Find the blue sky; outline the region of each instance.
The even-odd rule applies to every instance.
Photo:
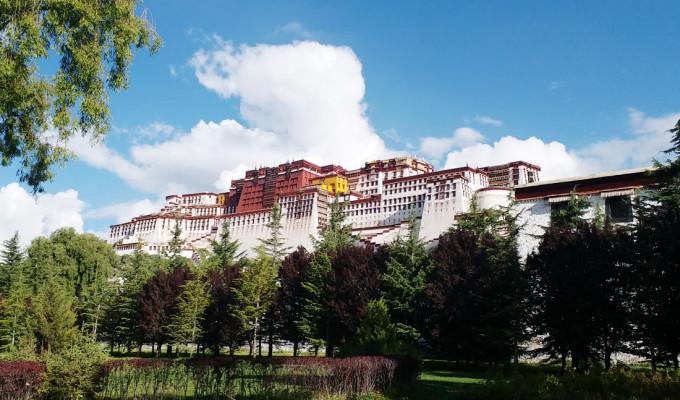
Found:
[[[154,57],[140,51],[131,70],[131,89],[111,95],[112,130],[104,143],[93,147],[78,138],[69,145],[80,159],[62,168],[37,201],[16,180],[14,168],[0,168],[0,241],[19,229],[25,243],[62,225],[103,235],[111,224],[160,209],[166,194],[205,191],[225,191],[231,178],[239,176],[246,169],[304,157],[319,163],[338,163],[354,169],[367,160],[405,154],[423,157],[441,168],[465,165],[479,166],[519,159],[541,164],[545,179],[649,165],[669,143],[667,131],[680,117],[678,66],[680,35],[680,2],[576,1],[567,2],[451,1],[413,2],[386,1],[260,2],[153,0],[142,3],[165,44]]]

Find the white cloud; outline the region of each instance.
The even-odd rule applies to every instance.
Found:
[[[165,199],[161,196],[155,202],[148,199],[144,199],[137,201],[118,203],[113,204],[87,211],[83,216],[87,219],[94,219],[115,218],[117,223],[128,221],[134,217],[158,212],[165,204]]]
[[[228,119],[218,122],[199,122],[186,134],[175,133],[171,139],[152,144],[134,144],[127,154],[121,154],[101,144],[92,147],[85,139],[74,138],[70,145],[81,160],[95,167],[111,171],[136,189],[161,195],[180,192],[216,189],[227,190],[231,178],[241,175],[246,169],[303,158],[319,164],[337,163],[349,168],[356,168],[368,160],[393,156],[399,152],[390,151],[368,122],[363,101],[365,89],[360,62],[351,49],[310,42],[300,42],[278,46],[260,45],[252,47],[242,46],[237,50],[229,43],[217,38],[218,48],[212,51],[199,50],[190,61],[201,84],[223,97],[239,96],[241,101],[241,113],[251,127],[246,127],[234,120]],[[150,132],[173,132],[172,128],[162,124],[150,125]]]
[[[294,21],[276,29],[274,33],[278,35],[282,33],[291,34],[296,34],[303,38],[307,39],[312,37],[311,33],[304,28],[301,23]]]
[[[502,121],[494,119],[490,117],[486,116],[475,116],[474,120],[482,124],[489,125],[491,125],[499,127],[503,125]]]
[[[177,76],[177,71],[174,65],[169,65],[169,71],[172,77],[173,75],[173,77]]]
[[[468,127],[464,127],[454,130],[452,137],[444,138],[426,137],[421,139],[421,144],[419,152],[432,160],[438,160],[445,154],[454,148],[460,148],[473,145],[484,140],[484,138],[482,134],[476,130]]]
[[[629,114],[632,136],[625,139],[614,139],[593,143],[584,148],[568,150],[564,144],[557,142],[546,143],[537,138],[533,137],[524,140],[509,136],[504,137],[490,145],[479,143],[447,154],[445,168],[456,167],[467,164],[471,166],[485,166],[520,160],[540,165],[542,169],[541,179],[546,180],[586,174],[647,166],[652,165],[652,157],[660,158],[660,151],[670,146],[671,135],[666,131],[680,119],[680,113],[669,114],[659,118],[646,116],[638,110],[630,109]]]
[[[162,135],[167,135],[171,134],[174,130],[173,126],[160,122],[153,122],[145,126],[139,126],[134,130],[138,134],[149,138],[153,138]]]
[[[70,189],[66,191],[53,194],[39,194],[36,199],[17,183],[11,183],[0,188],[0,202],[3,206],[0,210],[0,241],[10,238],[16,230],[20,234],[22,246],[28,245],[32,239],[38,236],[46,236],[50,234],[56,229],[63,227],[73,227],[79,232],[83,232],[83,220],[80,213],[85,203],[78,199],[78,192]]]
[[[548,84],[548,90],[551,91],[556,90],[562,87],[563,86],[563,82],[559,81],[553,81]]]
[[[388,128],[382,132],[382,136],[390,139],[394,141],[399,142],[401,141],[401,138],[396,129],[392,128]]]

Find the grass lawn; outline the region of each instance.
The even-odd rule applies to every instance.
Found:
[[[430,360],[426,360],[419,378],[413,386],[398,389],[390,391],[386,394],[390,399],[397,400],[407,399],[412,400],[445,400],[469,386],[483,383],[488,375],[486,371],[462,371],[459,366],[456,368],[455,363],[450,361]]]

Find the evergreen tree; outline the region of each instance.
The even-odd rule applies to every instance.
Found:
[[[251,261],[243,270],[240,277],[235,280],[235,285],[233,289],[237,305],[232,314],[240,321],[243,331],[250,334],[251,341],[251,353],[254,358],[256,354],[255,348],[258,342],[258,337],[262,318],[271,305],[276,289],[276,281],[277,271],[274,267],[274,262],[261,253],[257,258]]]
[[[183,346],[189,349],[190,356],[193,355],[193,348],[188,344],[198,344],[203,333],[201,325],[204,318],[205,311],[208,306],[210,301],[209,294],[209,287],[208,283],[200,279],[188,280],[183,286],[182,290],[177,299],[177,312],[172,318],[168,329],[171,338],[178,347]]]
[[[305,338],[312,343],[316,350],[327,345],[330,332],[330,311],[328,301],[328,276],[331,270],[331,258],[329,254],[325,252],[318,252],[314,254],[307,272],[301,285],[304,290],[303,304],[301,317],[297,324],[299,330],[303,333]],[[332,355],[327,347],[326,352],[327,356]]]
[[[274,267],[277,271],[280,266],[282,260],[285,255],[291,248],[284,245],[284,237],[282,232],[283,228],[281,211],[277,201],[275,202],[271,212],[269,222],[265,225],[269,230],[270,234],[268,238],[264,239],[260,238],[260,245],[254,249],[258,256],[262,257],[272,263]]]
[[[182,255],[185,245],[185,240],[181,238],[182,234],[181,224],[182,220],[179,214],[175,218],[175,223],[171,231],[171,238],[168,244],[168,251],[163,250],[163,255],[168,261],[168,271],[173,271],[178,268],[182,268],[188,266],[188,259]]]
[[[351,233],[351,225],[344,224],[346,216],[343,210],[343,205],[339,203],[339,197],[337,194],[331,203],[328,204],[329,210],[329,219],[327,224],[320,233],[320,240],[314,240],[314,247],[316,252],[333,252],[340,248],[354,244],[354,239]]]
[[[400,339],[413,344],[417,341],[420,336],[417,310],[423,293],[429,260],[424,245],[418,238],[418,224],[413,207],[409,214],[408,233],[405,239],[400,236],[395,241],[388,249],[389,258],[386,263],[386,270],[382,277],[382,290],[384,301],[389,310],[392,320],[396,322],[397,332]]]
[[[242,257],[244,253],[237,253],[240,245],[237,239],[233,240],[232,241],[230,231],[230,226],[229,222],[225,220],[222,226],[222,231],[219,238],[221,240],[217,241],[210,239],[209,241],[212,249],[211,266],[215,269],[220,270],[228,265],[232,265],[237,259]]]
[[[676,159],[668,160],[664,164],[654,159],[655,169],[650,173],[655,182],[654,190],[641,193],[635,206],[637,217],[637,223],[635,229],[636,244],[635,267],[635,331],[634,340],[642,355],[648,358],[654,372],[659,364],[672,363],[675,368],[679,368],[680,342],[680,301],[677,291],[680,286],[680,201],[680,120],[670,132],[673,136],[671,142],[672,146],[664,153],[674,155]]]
[[[74,311],[74,299],[53,276],[49,276],[39,291],[37,296],[36,315],[36,322],[39,344],[41,352],[57,352],[69,346],[77,333],[76,322],[77,317]]]
[[[115,305],[109,309],[112,317],[118,320],[118,324],[111,324],[114,330],[113,335],[123,342],[130,352],[134,344],[141,348],[143,338],[140,328],[140,305],[138,300],[138,296],[143,286],[153,275],[151,257],[142,250],[141,245],[136,245],[132,254],[126,261],[122,272],[123,284],[116,297]]]
[[[24,256],[19,244],[19,235],[17,230],[11,238],[3,242],[3,249],[0,253],[0,292],[7,293],[11,285],[14,276],[21,273],[21,266]]]
[[[398,351],[397,332],[397,327],[390,320],[387,305],[381,297],[380,299],[369,302],[365,317],[357,329],[357,342],[360,347],[362,355],[393,355]]]
[[[551,218],[550,223],[554,226],[558,226],[567,225],[571,230],[575,229],[582,220],[583,222],[583,217],[590,206],[590,204],[586,197],[580,197],[575,194],[575,189],[570,192],[570,198],[564,207],[553,209],[551,211]]]
[[[304,301],[302,317],[297,323],[300,330],[304,333],[306,337],[317,349],[326,345],[326,356],[332,356],[332,351],[330,347],[330,314],[328,294],[328,281],[332,266],[331,260],[339,249],[354,244],[354,239],[351,235],[351,225],[344,225],[345,216],[342,205],[338,202],[340,197],[336,195],[332,203],[328,203],[329,211],[329,219],[327,224],[321,232],[319,240],[314,239],[315,254],[302,284],[304,291]]]
[[[13,351],[20,347],[18,342],[27,336],[33,334],[31,331],[31,324],[28,303],[32,297],[28,287],[24,282],[23,274],[15,274],[10,286],[7,294],[0,303],[0,342],[3,351]]]

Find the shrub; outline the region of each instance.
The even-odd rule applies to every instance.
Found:
[[[417,372],[419,362],[407,359],[393,359],[381,357],[359,357],[340,359],[305,357],[280,357],[260,359],[254,361],[227,357],[198,357],[180,361],[143,359],[110,361],[104,364],[105,377],[103,395],[107,398],[160,398],[169,393],[198,397],[214,396],[231,398],[246,396],[253,398],[272,396],[294,399],[308,398],[311,392],[326,395],[362,395],[385,389],[397,383],[412,383]]]
[[[102,366],[106,356],[98,343],[86,338],[81,338],[80,343],[75,343],[60,352],[46,354],[46,393],[48,398],[59,399],[72,399],[89,398],[100,389],[100,384],[102,376]]]
[[[36,362],[24,361],[0,361],[0,400],[31,399],[37,398],[44,381],[45,365]]]
[[[463,393],[452,398],[458,400],[513,400],[528,399],[553,400],[579,399],[600,400],[634,399],[638,400],[671,399],[680,398],[680,378],[675,374],[649,374],[627,371],[609,371],[611,372],[578,374],[517,376],[511,379],[500,377],[489,380],[485,385],[478,385]]]

